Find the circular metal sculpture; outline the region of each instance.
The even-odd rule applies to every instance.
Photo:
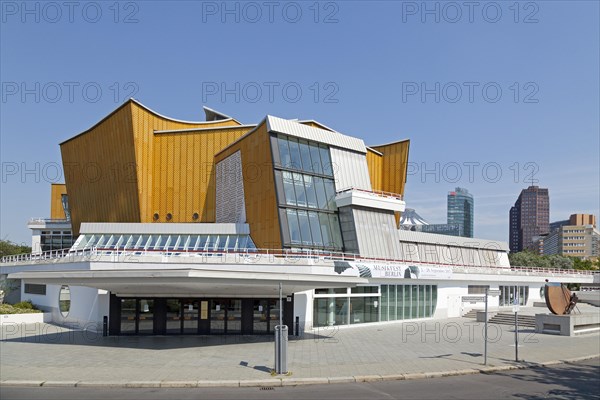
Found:
[[[567,287],[559,283],[546,283],[544,293],[545,291],[545,299],[548,309],[554,314],[559,315],[570,314],[576,304],[578,299],[576,295],[571,293]]]

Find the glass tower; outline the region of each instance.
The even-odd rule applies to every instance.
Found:
[[[461,236],[468,237],[473,237],[474,231],[474,203],[473,196],[465,189],[458,187],[455,190],[448,193],[447,202],[447,224],[459,224],[463,226],[462,232]]]

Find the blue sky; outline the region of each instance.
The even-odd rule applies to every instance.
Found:
[[[257,122],[267,114],[288,118],[316,119],[344,133],[363,138],[367,144],[379,144],[405,138],[411,138],[409,177],[405,196],[407,204],[432,223],[446,222],[446,194],[456,186],[467,188],[475,197],[475,237],[508,240],[508,210],[531,178],[550,190],[551,220],[565,219],[573,212],[600,214],[599,37],[599,2],[593,1],[484,2],[379,2],[375,1],[305,2],[233,2],[147,1],[113,2],[74,2],[70,9],[61,2],[1,2],[0,75],[2,90],[0,117],[2,180],[0,199],[1,238],[29,243],[28,218],[49,216],[50,183],[56,181],[55,165],[61,161],[58,143],[92,126],[131,95],[160,113],[179,119],[202,120],[204,104],[249,123]]]

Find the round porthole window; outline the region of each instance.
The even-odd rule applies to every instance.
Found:
[[[153,218],[154,221],[157,221],[159,219],[159,215],[158,213],[154,213]]]
[[[65,285],[62,285],[59,294],[59,309],[62,316],[65,317],[69,314],[71,302],[71,298],[70,291],[69,287]]]
[[[167,213],[166,216],[166,220],[168,221],[172,220],[172,215],[171,213]]]
[[[198,220],[199,218],[199,214],[197,213],[193,213],[192,218],[194,221]]]

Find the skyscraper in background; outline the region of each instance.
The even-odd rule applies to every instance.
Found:
[[[467,237],[473,237],[474,231],[474,203],[473,196],[465,189],[458,187],[455,190],[448,193],[447,202],[447,224],[459,224],[463,226],[462,236]]]
[[[549,193],[547,188],[540,188],[537,186],[532,186],[522,190],[514,206],[510,208],[509,219],[509,246],[511,252],[518,252],[527,249],[535,250],[535,243],[534,238],[549,233]]]

